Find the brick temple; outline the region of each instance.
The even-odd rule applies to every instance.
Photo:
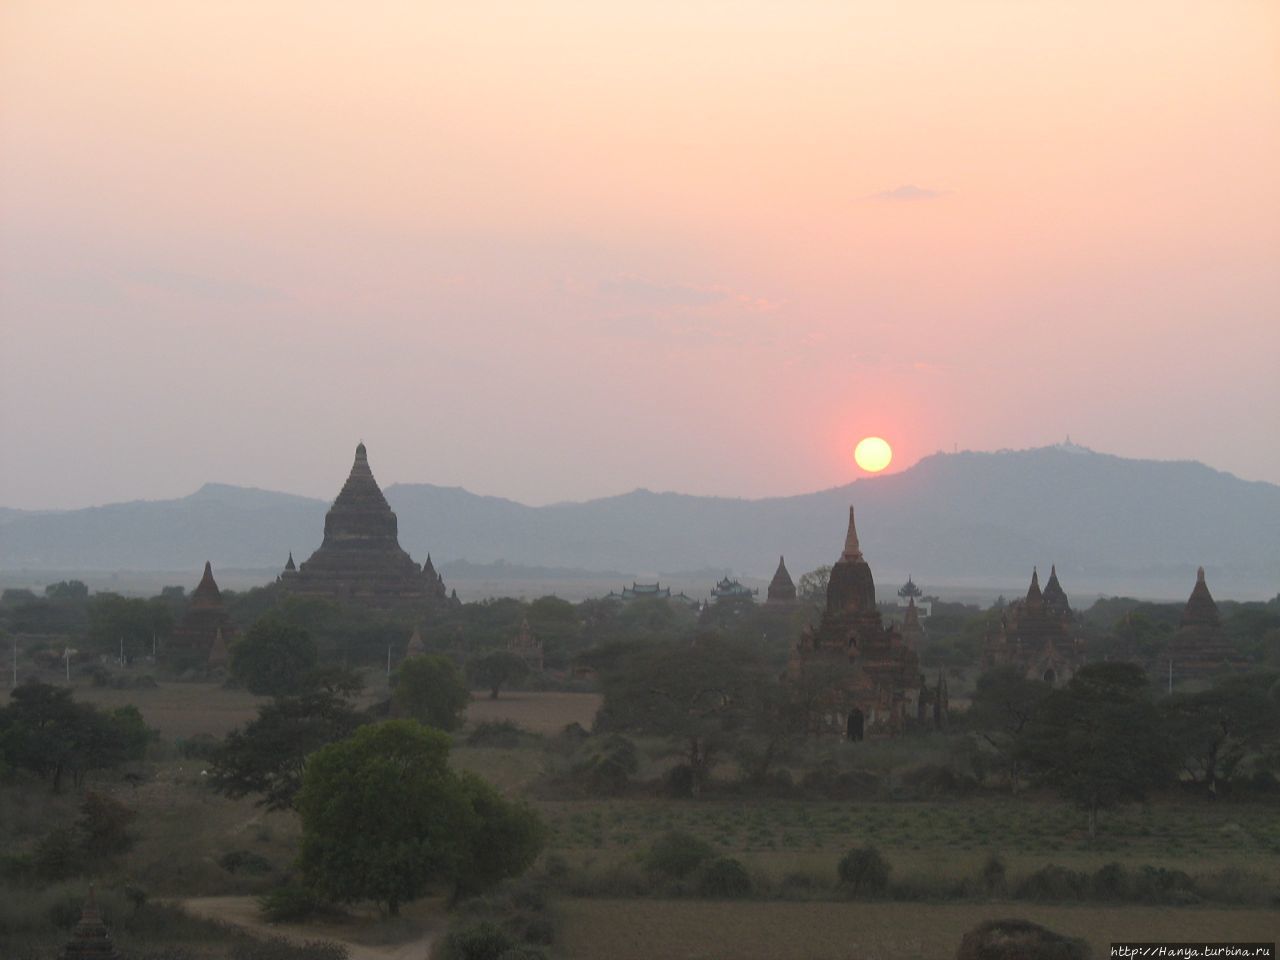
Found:
[[[182,618],[165,646],[164,659],[175,666],[202,668],[213,660],[212,666],[225,666],[227,645],[235,636],[236,630],[226,609],[212,572],[211,563],[206,561],[201,579],[192,594]]]
[[[278,581],[283,592],[293,595],[324,598],[386,611],[420,610],[432,604],[449,600],[443,580],[429,560],[422,568],[398,544],[398,521],[371,472],[364,443],[358,444],[349,476],[326,515],[323,543],[308,559],[292,569],[292,554]]]
[[[1034,568],[1026,596],[1010,603],[1003,612],[998,626],[987,638],[983,659],[984,668],[1000,665],[1012,665],[1028,678],[1056,684],[1067,681],[1084,662],[1084,644],[1079,625],[1056,573],[1056,566],[1051,566],[1050,576],[1043,590],[1039,586],[1038,570]]]
[[[885,625],[876,604],[874,578],[858,542],[854,512],[851,506],[844,550],[831,571],[825,607],[818,625],[805,628],[792,650],[787,673],[788,682],[811,695],[815,707],[810,723],[813,733],[836,733],[855,741],[867,734],[897,734],[903,732],[909,719],[925,719],[925,702],[933,702],[920,670],[918,655],[895,626]]]
[[[1167,652],[1171,679],[1175,681],[1201,678],[1222,670],[1245,665],[1246,661],[1231,645],[1223,635],[1218,607],[1207,586],[1204,567],[1197,569],[1196,582],[1184,608],[1179,627],[1170,640]]]

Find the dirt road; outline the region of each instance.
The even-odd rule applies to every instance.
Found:
[[[177,905],[193,916],[225,922],[260,937],[283,937],[296,943],[323,940],[341,944],[347,948],[350,960],[426,960],[436,935],[445,925],[441,916],[430,931],[417,938],[403,943],[373,945],[359,942],[354,938],[371,925],[371,919],[357,918],[345,923],[289,923],[273,924],[262,920],[259,914],[256,898],[241,896],[218,896],[177,900]]]

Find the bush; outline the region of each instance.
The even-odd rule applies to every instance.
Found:
[[[708,864],[698,883],[698,891],[701,896],[714,898],[735,899],[747,897],[752,893],[752,881],[747,871],[739,860],[731,858],[719,858]]]
[[[1071,870],[1054,864],[1049,864],[1025,878],[1017,887],[1016,894],[1017,899],[1052,901],[1087,899],[1091,885],[1089,876],[1083,872]]]
[[[1132,890],[1135,898],[1147,902],[1184,904],[1199,900],[1193,879],[1186,873],[1179,870],[1143,865],[1131,880]]]
[[[234,850],[223,855],[218,861],[219,866],[231,873],[243,873],[253,876],[260,876],[271,872],[273,868],[271,862],[259,854],[245,850]]]
[[[714,855],[714,850],[708,843],[690,834],[678,831],[668,833],[658,838],[653,844],[645,858],[645,865],[648,870],[672,879],[682,879],[689,876]]]
[[[476,747],[515,749],[522,745],[523,740],[533,735],[511,720],[479,722],[466,738],[467,745]]]
[[[485,920],[448,933],[443,944],[440,960],[501,960],[504,954],[523,948],[520,944],[500,926],[492,921]]]
[[[1091,882],[1091,893],[1095,898],[1103,900],[1120,900],[1127,899],[1129,895],[1129,882],[1128,875],[1123,865],[1117,862],[1111,862],[1101,867],[1093,874]]]
[[[32,865],[38,877],[48,882],[56,882],[79,874],[83,868],[83,850],[75,831],[69,828],[58,828],[49,832],[37,843],[32,859]]]
[[[891,868],[889,864],[874,846],[852,848],[838,863],[838,876],[841,884],[855,896],[875,896],[883,894],[888,885]]]
[[[960,773],[947,766],[933,763],[925,763],[903,772],[898,780],[904,793],[914,797],[923,798],[954,796],[966,796],[974,792],[978,785],[974,777]]]
[[[81,817],[77,824],[85,854],[91,859],[106,858],[125,853],[134,846],[135,838],[127,828],[137,816],[137,812],[110,797],[87,791],[81,805]]]
[[[605,739],[597,753],[585,760],[575,765],[572,772],[575,780],[583,786],[589,794],[599,796],[612,796],[623,793],[630,779],[639,771],[639,754],[634,742],[621,735],[613,734]]]
[[[663,779],[663,790],[666,795],[675,799],[687,799],[693,796],[694,776],[692,768],[687,764],[679,764],[669,770]]]
[[[327,904],[308,888],[295,881],[283,884],[258,899],[259,908],[264,918],[271,923],[304,920],[326,910]]]
[[[184,740],[180,740],[177,745],[179,754],[185,759],[196,760],[208,760],[212,758],[222,744],[221,739],[206,733],[200,733]]]
[[[956,955],[956,960],[1089,960],[1090,950],[1084,941],[1063,936],[1031,922],[1019,919],[988,920],[964,935]]]
[[[239,942],[230,951],[229,960],[347,960],[348,952],[344,945],[328,941],[308,941],[300,945],[281,937],[273,937],[265,941]]]
[[[999,855],[993,852],[987,858],[979,872],[979,881],[984,892],[989,896],[997,895],[1005,892],[1007,877],[1007,868],[1005,863]]]

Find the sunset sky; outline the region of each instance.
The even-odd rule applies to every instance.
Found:
[[[1065,439],[1123,456],[1199,460],[1249,479],[1280,482],[1280,11],[1276,2],[956,2],[343,2],[250,0],[83,3],[7,0],[0,13],[0,506],[44,508],[185,495],[210,480],[333,497],[362,438],[379,482],[431,482],[538,503],[649,488],[753,497],[804,492],[851,481],[856,440],[877,433],[894,445],[896,471],[937,450],[1036,447]]]

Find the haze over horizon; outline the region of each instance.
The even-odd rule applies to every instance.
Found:
[[[1039,447],[1065,439],[1130,458],[1200,461],[1245,479],[1279,483],[1280,322],[1280,7],[1266,2],[948,3],[598,5],[584,0],[429,9],[406,1],[366,7],[285,0],[249,5],[11,2],[0,8],[0,506],[40,510],[183,496],[209,480],[332,498],[362,437],[380,483],[428,482],[538,504],[650,489],[748,498],[825,490],[858,478],[852,447],[866,434],[888,438],[899,471],[935,451]]]

